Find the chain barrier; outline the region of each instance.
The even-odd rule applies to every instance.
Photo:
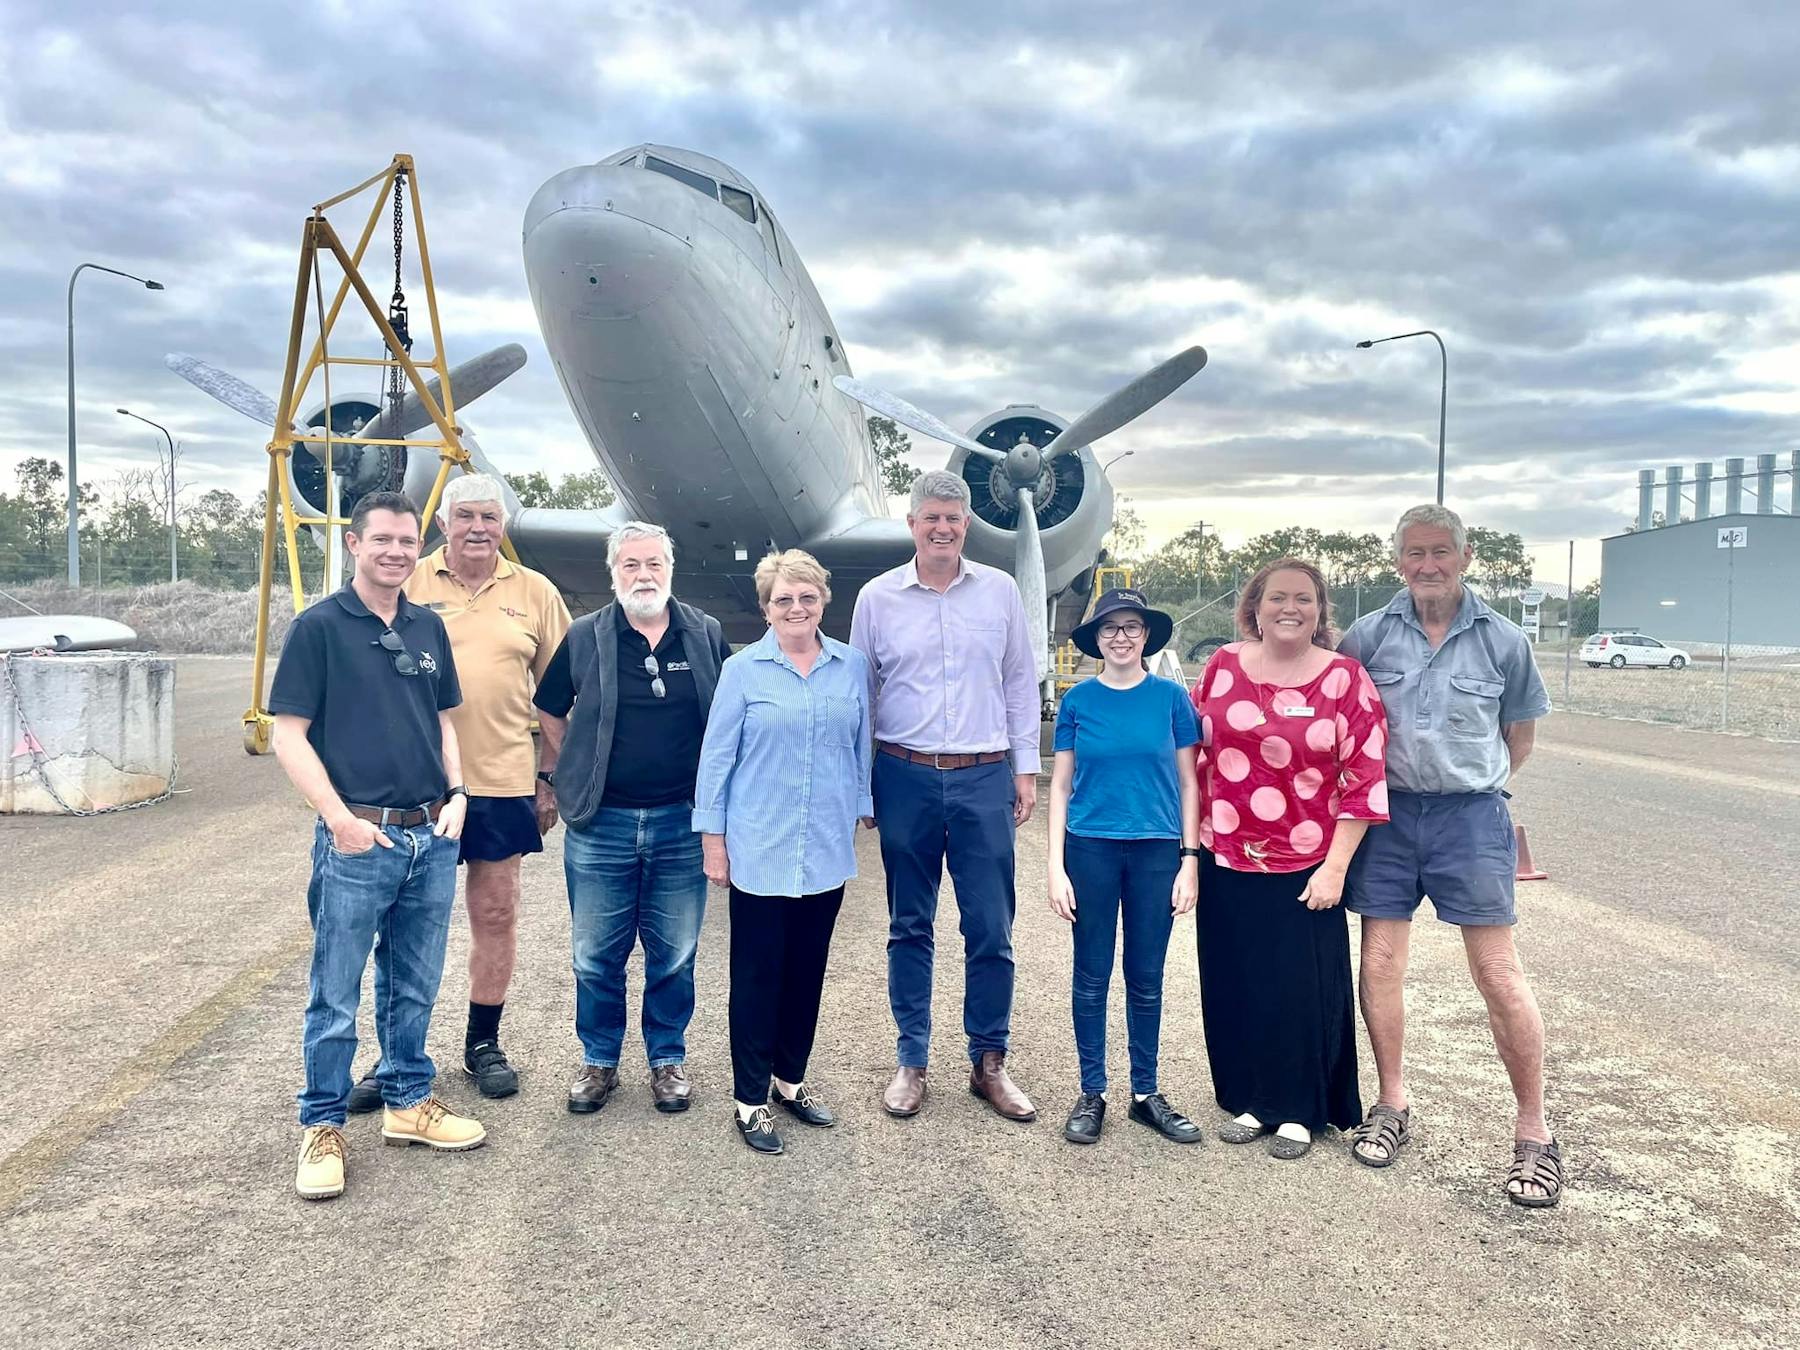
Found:
[[[49,759],[27,715],[24,700],[12,673],[12,661],[14,656],[57,656],[46,648],[30,652],[16,653],[0,653],[0,676],[11,699],[16,719],[23,734],[23,744],[32,761],[32,771],[46,792],[65,814],[77,817],[92,817],[135,810],[161,803],[175,794],[179,771],[178,755],[171,755],[171,770],[164,790],[156,796],[139,801],[104,807],[78,807],[67,801],[57,789],[47,769]]]

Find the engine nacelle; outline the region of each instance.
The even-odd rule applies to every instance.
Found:
[[[1103,537],[1112,524],[1113,490],[1089,447],[1052,460],[1045,467],[1033,495],[1045,566],[1047,595],[1054,596],[1086,578],[1097,560]],[[979,561],[1010,569],[1013,563],[1019,511],[1016,492],[1010,487],[1004,467],[957,449],[946,466],[970,485],[972,518],[968,531],[967,552]],[[1036,405],[1010,405],[984,418],[967,432],[970,439],[1005,454],[1022,436],[1041,449],[1067,425],[1066,420]]]

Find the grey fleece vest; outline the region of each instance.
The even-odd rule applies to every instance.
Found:
[[[618,640],[616,604],[611,604],[574,622],[568,632],[571,676],[576,696],[555,772],[558,807],[564,822],[572,827],[584,827],[597,812],[604,794],[618,706]],[[692,673],[703,719],[709,713],[719,676],[718,650],[724,645],[720,622],[694,607],[675,600],[671,620],[680,632],[683,649]]]

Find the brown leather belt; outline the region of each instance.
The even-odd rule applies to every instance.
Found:
[[[954,770],[1003,762],[1010,756],[1008,751],[998,751],[963,753],[942,752],[938,753],[921,752],[887,742],[877,741],[876,745],[879,751],[910,762],[942,770]]]
[[[381,826],[414,827],[436,822],[448,798],[421,807],[411,808],[380,808],[356,804],[346,803],[346,809],[355,817]]]

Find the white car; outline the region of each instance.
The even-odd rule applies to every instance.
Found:
[[[1688,652],[1640,633],[1602,633],[1587,637],[1579,651],[1579,657],[1591,667],[1606,665],[1618,670],[1627,666],[1666,667],[1672,670],[1681,670],[1692,660]]]

